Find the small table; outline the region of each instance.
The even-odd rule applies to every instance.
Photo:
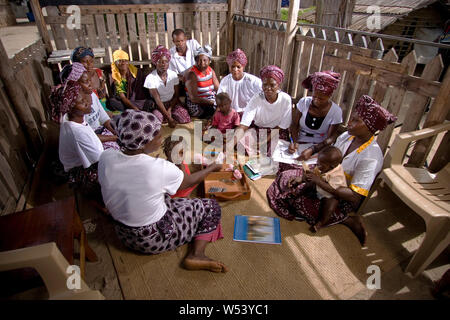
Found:
[[[80,244],[80,270],[81,276],[84,280],[85,268],[85,259],[92,262],[97,261],[97,257],[94,251],[90,247],[87,241],[85,231],[75,206],[75,199],[73,196],[68,198],[50,203],[30,209],[0,217],[0,251],[8,251],[37,245],[50,242],[55,242],[61,252],[68,262],[72,265],[74,260],[74,239],[78,240]],[[13,273],[18,281],[33,282],[31,279],[39,274],[34,270],[25,270],[19,273]]]

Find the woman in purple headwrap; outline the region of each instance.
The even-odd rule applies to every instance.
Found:
[[[320,148],[331,144],[335,141],[339,124],[342,123],[342,110],[338,105],[331,101],[331,97],[338,86],[340,79],[340,74],[330,71],[325,71],[321,72],[316,72],[306,78],[302,83],[303,87],[312,91],[312,96],[301,98],[293,112],[290,130],[292,141],[289,147],[289,152],[294,153],[298,147],[298,143],[320,144]],[[312,154],[312,147],[304,150],[301,154],[301,159],[306,160],[310,158]]]
[[[260,74],[262,82],[262,91],[254,95],[248,103],[243,114],[240,127],[246,132],[243,139],[239,142],[243,144],[249,154],[253,154],[254,150],[254,144],[260,136],[260,129],[266,130],[267,136],[267,141],[260,141],[267,144],[268,153],[270,157],[272,149],[271,145],[276,146],[277,142],[276,138],[272,141],[271,137],[273,134],[272,130],[275,129],[279,130],[279,137],[284,140],[289,139],[288,129],[291,123],[292,103],[291,97],[286,93],[281,91],[281,84],[284,79],[284,73],[278,66],[270,65],[261,69]],[[247,131],[249,128],[256,129]]]
[[[64,87],[68,81],[77,81],[81,86],[84,93],[91,95],[92,100],[91,113],[85,116],[86,121],[97,134],[105,149],[112,148],[118,149],[117,138],[115,131],[111,126],[110,117],[103,108],[96,94],[93,92],[92,83],[88,73],[84,66],[81,63],[75,62],[71,65],[66,65],[60,74],[60,79]]]
[[[191,244],[187,255],[183,261],[183,266],[190,270],[207,270],[215,272],[226,272],[227,268],[223,263],[208,258],[204,253],[207,243],[223,238],[221,227],[221,208],[215,199],[206,199],[170,198],[179,190],[183,190],[199,183],[211,172],[220,170],[223,165],[213,164],[191,175],[185,175],[175,164],[163,159],[148,155],[160,149],[162,140],[161,123],[153,114],[142,111],[127,110],[115,119],[114,125],[119,135],[121,150],[106,150],[99,159],[99,180],[105,204],[116,223],[115,230],[122,243],[130,249],[147,254],[156,254],[171,250],[187,243]],[[179,148],[172,154],[172,160],[178,159]]]
[[[360,216],[348,216],[352,212],[356,212],[363,199],[367,196],[375,178],[382,168],[384,158],[381,150],[374,138],[376,131],[385,129],[387,125],[395,122],[397,118],[376,103],[371,97],[364,95],[358,101],[348,123],[348,130],[339,136],[334,144],[342,153],[343,159],[341,164],[347,179],[347,187],[342,187],[335,189],[318,176],[312,173],[304,173],[302,167],[292,167],[287,170],[278,172],[276,179],[267,190],[267,196],[270,206],[278,215],[289,220],[295,220],[305,221],[313,227],[319,220],[324,200],[319,200],[314,188],[319,187],[334,196],[339,202],[337,207],[322,227],[342,223],[351,229],[363,246],[365,244],[366,233]],[[303,176],[313,185],[302,183],[293,185],[293,181],[300,181]],[[316,145],[313,151],[317,152],[321,150]]]
[[[189,123],[191,120],[188,112],[182,105],[179,99],[179,79],[177,75],[174,71],[168,69],[171,58],[171,55],[168,49],[161,45],[160,45],[154,49],[151,55],[152,64],[156,69],[147,76],[144,83],[144,87],[149,89],[149,91],[155,101],[155,109],[150,111],[162,122],[168,122],[170,128],[174,128],[177,123]]]
[[[257,93],[262,92],[262,83],[261,79],[244,71],[247,64],[247,58],[244,52],[240,49],[237,49],[228,55],[226,59],[229,69],[230,74],[229,74],[222,79],[219,85],[218,93],[225,92],[231,97],[232,101],[231,105],[239,114],[241,118],[246,107],[251,98]]]
[[[62,122],[60,127],[59,148],[59,158],[64,167],[64,170],[69,173],[69,184],[73,187],[78,189],[87,196],[97,198],[100,194],[100,188],[97,179],[97,163],[100,156],[104,149],[100,140],[93,130],[86,122],[84,117],[90,113],[92,104],[91,95],[84,93],[81,85],[77,82],[69,79],[65,84],[52,93],[52,100],[55,104],[55,112],[63,114]]]
[[[106,88],[106,83],[104,75],[102,70],[94,67],[94,54],[91,48],[82,47],[78,47],[73,50],[71,57],[71,62],[78,62],[82,64],[86,69],[91,80],[93,92],[96,94],[105,111],[110,111],[106,106],[107,97]]]

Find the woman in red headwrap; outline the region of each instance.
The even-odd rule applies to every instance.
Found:
[[[376,103],[371,97],[364,95],[358,101],[355,109],[350,118],[348,125],[348,130],[339,136],[334,144],[341,152],[343,156],[342,165],[347,181],[348,186],[335,189],[325,182],[318,176],[312,173],[304,173],[302,167],[293,167],[278,174],[276,179],[267,190],[267,196],[270,206],[278,215],[289,220],[295,219],[308,222],[312,227],[318,222],[321,215],[322,203],[317,196],[317,192],[312,192],[304,182],[294,186],[292,182],[303,176],[311,183],[313,188],[319,187],[334,196],[339,202],[337,207],[323,227],[341,223],[350,228],[358,238],[362,246],[366,239],[366,233],[360,216],[348,216],[352,212],[356,212],[363,199],[367,196],[376,176],[382,168],[383,162],[383,155],[381,150],[374,138],[376,131],[385,129],[388,124],[395,122],[397,118]],[[313,152],[320,151],[317,145],[313,148]]]
[[[187,110],[184,109],[179,99],[179,79],[175,71],[169,70],[169,63],[171,59],[171,55],[168,49],[161,45],[160,45],[154,49],[151,55],[152,64],[157,68],[147,76],[144,83],[144,87],[149,89],[149,91],[155,101],[155,110],[151,111],[162,123],[166,121],[173,129],[177,123],[189,123],[191,120]]]
[[[298,147],[298,143],[320,144],[321,147],[332,144],[335,140],[338,126],[342,121],[342,110],[338,105],[331,101],[331,97],[338,86],[340,79],[340,74],[330,71],[316,72],[305,79],[302,83],[303,87],[312,91],[312,96],[301,98],[294,109],[292,116],[292,123],[290,129],[292,141],[289,147],[289,152],[294,153]],[[312,147],[305,150],[301,153],[301,159],[306,160],[312,156]]]
[[[262,91],[254,95],[248,103],[243,114],[240,127],[245,131],[251,127],[256,131],[248,131],[240,142],[244,145],[249,154],[253,154],[253,149],[252,144],[259,138],[261,129],[265,129],[267,134],[267,154],[271,154],[271,144],[272,129],[279,129],[279,138],[288,140],[289,134],[288,130],[292,119],[292,98],[286,93],[281,91],[281,84],[284,79],[284,73],[278,66],[270,65],[261,69],[260,74],[262,81]]]
[[[104,149],[100,140],[93,130],[85,120],[85,116],[91,113],[91,109],[92,99],[90,94],[84,93],[81,84],[70,79],[65,85],[60,87],[52,93],[51,99],[54,104],[55,114],[64,114],[60,128],[59,145],[59,157],[64,169],[69,175],[69,184],[73,187],[77,188],[84,194],[90,197],[96,198],[101,197],[97,176],[97,166],[100,156]]]
[[[262,83],[261,79],[244,71],[247,64],[247,58],[244,52],[240,49],[237,49],[228,55],[226,59],[229,69],[230,74],[229,74],[222,79],[219,85],[218,93],[225,92],[229,95],[232,100],[231,107],[238,112],[241,118],[246,107],[251,98],[256,94],[262,91]]]

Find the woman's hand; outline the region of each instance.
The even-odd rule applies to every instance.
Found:
[[[175,128],[177,123],[172,117],[169,117],[168,120],[168,124],[170,128]]]
[[[214,163],[210,165],[209,164],[208,168],[212,168],[212,171],[219,171],[223,168],[223,164]]]
[[[303,178],[301,177],[295,177],[291,178],[288,182],[288,187],[291,188],[292,188],[302,183],[303,182]]]
[[[297,160],[303,161],[304,160],[308,160],[313,155],[313,151],[312,148],[308,148],[304,150],[300,155]]]
[[[288,151],[290,154],[294,154],[296,152],[298,145],[295,143],[290,143],[289,146]]]

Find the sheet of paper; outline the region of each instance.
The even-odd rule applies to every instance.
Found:
[[[312,146],[312,144],[299,144],[298,148],[294,154],[290,154],[288,150],[289,146],[289,142],[283,140],[279,140],[277,145],[272,155],[272,159],[275,161],[280,162],[291,164],[297,164],[301,165],[301,161],[296,160],[304,150]],[[305,161],[308,165],[317,163],[317,158],[315,157]]]

